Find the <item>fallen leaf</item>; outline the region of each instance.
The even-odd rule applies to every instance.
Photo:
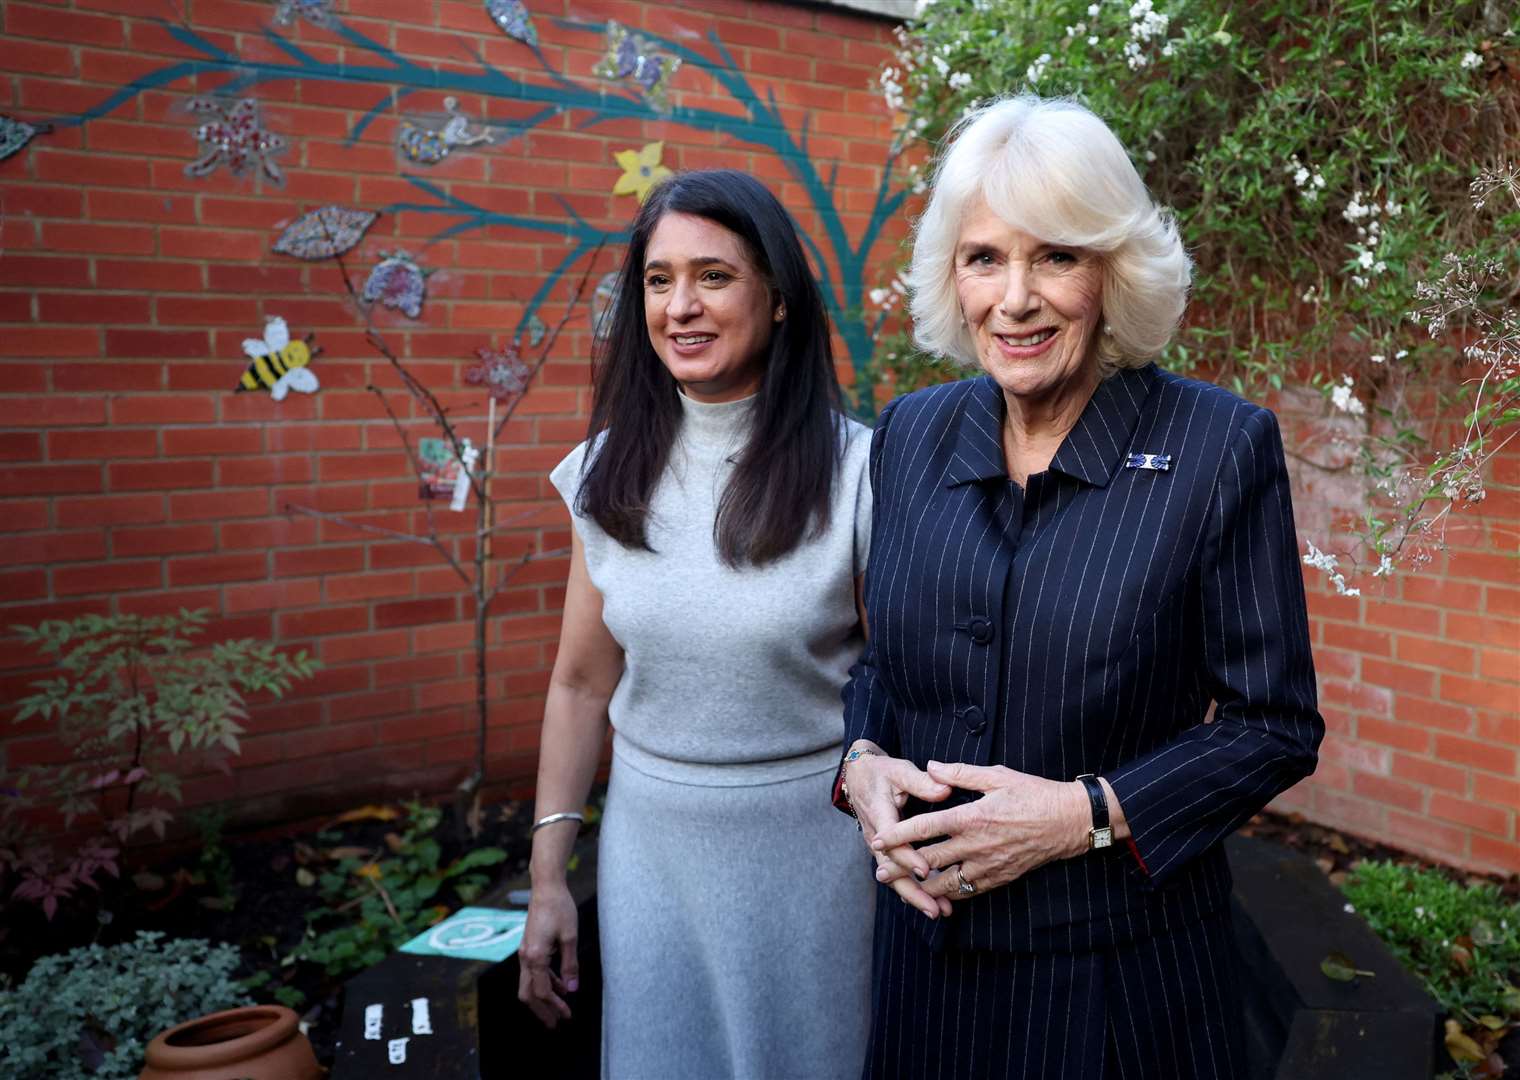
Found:
[[[1354,963],[1348,955],[1337,951],[1329,953],[1322,961],[1320,967],[1322,973],[1332,980],[1344,982],[1352,982],[1357,976],[1375,977],[1375,972],[1356,968]]]
[[[316,875],[311,871],[304,867],[298,867],[295,874],[295,880],[300,887],[309,888],[316,884]]]
[[[133,884],[138,888],[145,891],[155,891],[163,889],[166,883],[163,877],[148,871],[140,871],[132,876]]]
[[[1444,1043],[1447,1050],[1455,1062],[1472,1064],[1483,1061],[1488,1056],[1477,1043],[1463,1032],[1456,1020],[1448,1019],[1445,1024],[1445,1034]]]
[[[370,849],[362,846],[354,845],[349,845],[326,849],[321,853],[328,859],[334,861],[340,861],[347,858],[363,859],[370,855]]]
[[[1473,964],[1472,955],[1469,949],[1460,944],[1453,943],[1449,951],[1449,957],[1453,965],[1461,969],[1464,974],[1471,972]]]
[[[1335,866],[1334,860],[1327,856],[1320,856],[1314,860],[1316,864],[1322,872],[1328,875],[1334,870]]]
[[[354,871],[355,875],[378,881],[382,878],[382,870],[378,863],[372,861],[360,867]]]
[[[1326,837],[1327,846],[1338,853],[1344,855],[1350,855],[1350,848],[1343,836],[1336,832],[1329,832]]]
[[[1506,1021],[1500,1017],[1490,1014],[1486,1014],[1478,1017],[1478,1023],[1487,1028],[1495,1031],[1503,1029],[1506,1025]]]
[[[370,820],[379,821],[392,821],[400,817],[400,811],[393,807],[380,805],[366,805],[345,812],[334,819],[334,823],[347,823]]]
[[[1501,998],[1506,1012],[1515,1017],[1520,1017],[1520,989],[1513,986],[1508,986]]]
[[[384,837],[385,843],[393,854],[400,854],[406,845],[404,841],[397,833],[387,833]]]
[[[1477,946],[1489,947],[1499,944],[1500,936],[1491,923],[1483,919],[1477,919],[1473,925],[1469,936]]]

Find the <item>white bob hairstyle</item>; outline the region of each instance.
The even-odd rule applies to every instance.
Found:
[[[1192,268],[1172,218],[1154,203],[1122,145],[1106,124],[1088,109],[1068,99],[1046,99],[1027,93],[993,102],[970,113],[953,129],[941,153],[929,202],[916,225],[907,282],[916,343],[925,350],[973,366],[977,363],[976,345],[961,313],[954,275],[954,257],[964,213],[980,197],[1004,222],[1046,243],[1097,252],[1103,263],[1101,306],[1105,328],[1098,338],[1098,361],[1105,378],[1121,368],[1142,366],[1161,352],[1174,335],[1186,304]]]

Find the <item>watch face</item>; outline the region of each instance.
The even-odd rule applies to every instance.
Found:
[[[1093,828],[1090,833],[1090,848],[1095,849],[1109,848],[1112,844],[1112,827],[1103,828]]]

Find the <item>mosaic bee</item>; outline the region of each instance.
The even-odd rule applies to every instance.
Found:
[[[291,340],[286,321],[280,317],[269,317],[266,322],[263,339],[245,338],[242,343],[244,352],[252,359],[235,388],[237,392],[267,389],[274,401],[282,401],[290,390],[311,394],[320,389],[317,377],[308,366],[313,354],[308,340]]]

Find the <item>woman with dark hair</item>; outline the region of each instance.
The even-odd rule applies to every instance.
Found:
[[[857,598],[869,542],[868,436],[842,415],[825,311],[790,218],[769,190],[747,175],[726,170],[682,174],[654,189],[634,223],[595,383],[589,435],[550,475],[572,512],[573,550],[559,649],[545,703],[531,872],[534,887],[521,952],[520,998],[549,1026],[569,1016],[577,986],[576,911],[564,878],[579,810],[586,799],[610,723],[614,753],[598,859],[598,910],[604,978],[603,1073],[606,1077],[854,1077],[864,1057],[872,886],[853,826],[826,806],[844,731],[837,698],[864,640]]]

